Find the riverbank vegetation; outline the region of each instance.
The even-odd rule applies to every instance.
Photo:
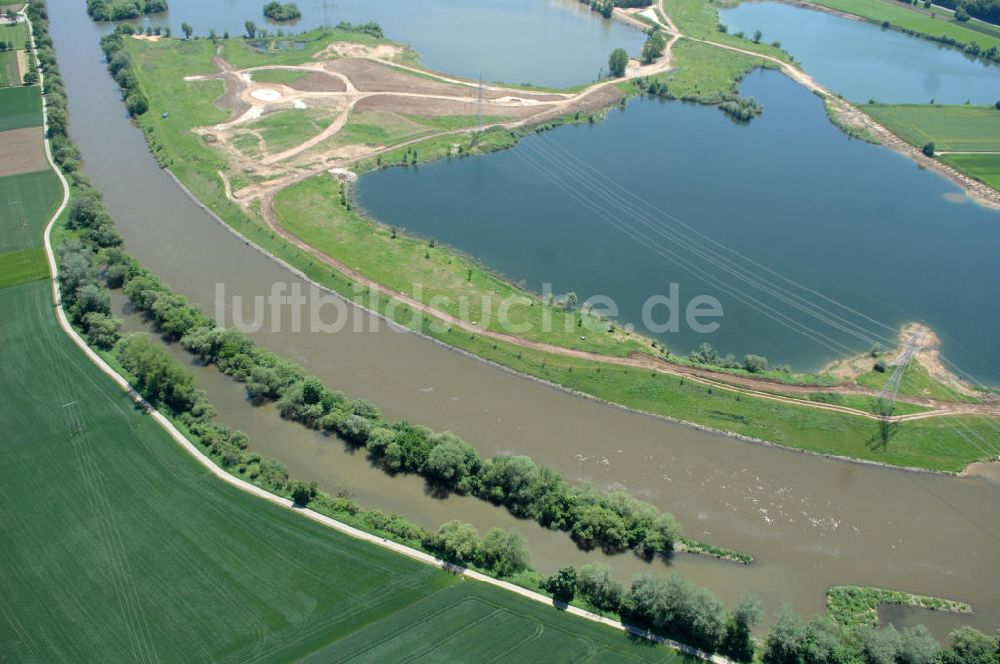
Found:
[[[638,78],[633,82],[634,86],[646,93],[667,98],[721,106],[726,103],[745,104],[751,102],[739,96],[739,83],[749,73],[759,68],[778,68],[775,63],[741,53],[718,48],[709,44],[682,38],[672,49],[672,56],[675,67],[668,71],[652,76]]]
[[[148,99],[140,87],[138,79],[131,56],[124,46],[124,37],[122,32],[118,31],[101,38],[101,46],[106,56],[108,71],[118,84],[121,89],[126,108],[133,117],[139,116],[147,112],[149,105]]]
[[[301,11],[294,2],[282,3],[274,1],[275,2],[269,2],[263,6],[263,15],[268,19],[275,22],[287,22],[301,18]]]
[[[807,0],[815,4],[837,11],[858,16],[870,22],[934,41],[961,48],[971,55],[994,60],[1000,59],[1000,27],[994,31],[987,28],[975,30],[969,24],[954,20],[949,12],[937,13],[913,7],[908,3],[888,2],[881,0]]]
[[[204,361],[245,385],[249,399],[258,403],[275,401],[282,416],[341,438],[349,444],[363,448],[388,472],[419,473],[435,490],[472,495],[507,508],[515,517],[532,519],[546,527],[568,532],[579,546],[585,549],[599,548],[612,553],[631,549],[649,558],[671,552],[681,532],[672,516],[622,492],[599,493],[590,487],[571,485],[550,469],[537,467],[527,456],[506,456],[482,459],[474,449],[451,433],[435,433],[421,426],[385,420],[376,406],[364,400],[352,401],[305,374],[305,369],[255,345],[245,334],[219,328],[180,296],[171,294],[161,282],[120,253],[108,256],[116,283],[120,274],[124,292],[135,307],[146,313],[161,332]],[[688,550],[724,556],[725,550],[692,543]],[[749,562],[749,556],[733,553],[733,559]]]
[[[933,611],[966,614],[972,614],[972,607],[966,603],[958,601],[925,596],[880,588],[849,586],[838,586],[829,589],[827,593],[827,611],[830,618],[839,624],[848,627],[855,627],[863,625],[874,627],[879,623],[878,610],[880,606],[893,605],[917,607]]]
[[[116,21],[137,18],[143,15],[165,12],[168,8],[168,0],[87,0],[87,12],[94,21]]]
[[[974,18],[1000,26],[1000,3],[996,0],[963,0],[960,2],[957,0],[937,0],[936,5],[949,8],[956,11],[956,17],[960,8],[968,16]]]

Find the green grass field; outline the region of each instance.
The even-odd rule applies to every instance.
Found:
[[[511,655],[534,660],[553,652],[592,652],[600,659],[671,660],[671,652],[631,642],[626,636],[474,582],[459,582],[451,575],[342,535],[225,485],[199,466],[82,355],[55,324],[48,283],[40,282],[0,290],[2,356],[0,402],[7,429],[0,478],[4,498],[0,523],[0,591],[5,599],[0,615],[0,655],[3,659],[132,661],[151,657],[166,661],[286,661],[314,655],[317,661],[351,655],[374,660],[386,653],[420,651],[425,659],[463,660]]]
[[[23,22],[11,26],[4,18],[0,20],[0,41],[6,42],[13,45],[9,48],[13,50],[24,50],[28,41],[28,35],[27,24]]]
[[[887,21],[893,26],[933,37],[946,36],[962,44],[976,43],[984,50],[992,46],[1000,47],[1000,38],[970,29],[952,21],[948,12],[940,11],[941,18],[934,18],[896,2],[885,2],[881,0],[810,0],[816,4],[840,11],[860,16],[876,23]]]
[[[0,288],[31,282],[48,277],[49,273],[45,254],[43,248],[30,248],[0,254]]]
[[[899,394],[906,395],[929,397],[939,399],[973,403],[974,399],[956,391],[932,378],[926,368],[914,361],[907,368],[900,383]],[[885,373],[870,371],[858,377],[856,382],[861,385],[881,390],[892,373],[892,366]]]
[[[19,83],[16,60],[16,54],[12,51],[2,51],[0,54],[0,88],[14,85]]]
[[[428,597],[344,640],[328,650],[317,652],[305,661],[318,662],[331,660],[374,663],[406,661],[429,662],[580,662],[690,662],[694,660],[605,631],[581,630],[579,621],[541,605],[529,603],[512,606],[502,590],[464,582]]]
[[[334,119],[336,113],[328,109],[316,108],[292,109],[266,115],[247,127],[260,130],[268,149],[269,153],[274,154],[288,149],[300,144],[322,132]]]
[[[996,190],[1000,190],[1000,154],[972,155],[968,154],[941,155],[941,160],[981,180]]]
[[[666,84],[669,95],[674,98],[697,100],[707,103],[718,103],[725,96],[737,93],[740,80],[749,72],[759,67],[774,67],[773,63],[751,56],[722,49],[703,43],[683,39],[673,47],[673,62],[676,68],[655,77]]]
[[[666,0],[665,9],[679,30],[686,35],[697,38],[704,39],[771,56],[787,61],[791,58],[780,49],[765,43],[755,43],[750,40],[718,31],[719,20],[718,9],[727,6],[727,2],[720,2],[716,0]]]
[[[921,146],[932,141],[937,151],[1000,151],[1000,111],[992,107],[969,106],[889,105],[863,105],[863,110],[905,140],[916,146]]]
[[[41,95],[39,86],[17,86],[0,89],[0,131],[42,125]]]
[[[0,253],[6,253],[17,250],[40,246],[41,233],[48,219],[57,207],[62,195],[61,185],[55,173],[48,170],[34,173],[0,177]]]

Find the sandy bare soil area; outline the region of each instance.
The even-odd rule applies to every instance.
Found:
[[[42,127],[38,126],[11,130],[0,132],[0,177],[44,170],[48,167],[42,139]]]

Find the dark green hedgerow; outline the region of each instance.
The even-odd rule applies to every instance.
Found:
[[[600,493],[588,486],[572,486],[554,471],[538,467],[526,456],[503,456],[482,460],[474,449],[452,433],[438,433],[411,423],[386,421],[376,406],[365,400],[350,400],[342,393],[328,389],[319,379],[306,376],[304,368],[256,345],[246,334],[220,328],[182,297],[171,293],[163,283],[132,261],[123,260],[108,268],[115,282],[122,281],[125,293],[137,308],[147,313],[157,328],[169,338],[180,341],[184,348],[245,385],[249,397],[256,402],[276,401],[282,416],[326,433],[338,435],[352,445],[362,446],[389,472],[418,473],[438,488],[478,497],[503,506],[519,518],[533,518],[545,527],[567,531],[583,549],[599,548],[615,552],[631,549],[649,557],[671,551],[680,531],[672,516],[621,491]]]
[[[132,116],[138,116],[147,112],[149,107],[149,101],[139,84],[130,55],[125,47],[124,40],[126,35],[132,32],[130,27],[122,26],[113,33],[105,36],[101,40],[101,46],[106,56],[108,69],[112,76],[120,86],[127,109]]]

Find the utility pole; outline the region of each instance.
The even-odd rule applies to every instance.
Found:
[[[893,367],[893,371],[876,398],[880,415],[886,423],[893,412],[903,376],[913,357],[922,347],[920,343],[922,335],[918,333],[911,336],[905,343],[901,353],[888,365]]]
[[[484,92],[482,77],[480,73],[478,88],[478,113],[477,120],[478,118],[477,129],[481,132],[483,128]]]
[[[330,13],[338,8],[336,4],[330,0],[320,0],[315,6],[316,9],[322,9],[323,13],[323,25],[324,31],[328,31],[330,28]]]

